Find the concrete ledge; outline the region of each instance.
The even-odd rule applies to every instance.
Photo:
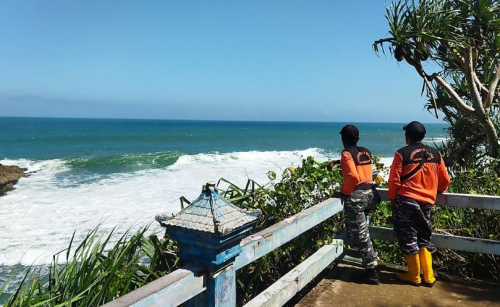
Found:
[[[436,205],[441,206],[453,207],[472,208],[483,209],[496,210],[500,210],[500,196],[478,195],[463,194],[449,193],[438,193],[436,201]],[[383,200],[388,200],[388,189],[377,189],[379,192]]]
[[[330,198],[274,225],[259,232],[249,236],[241,241],[242,253],[236,259],[235,263],[236,269],[239,269],[263,256],[300,235],[343,210],[340,199]]]
[[[500,255],[500,241],[468,237],[447,235],[435,233],[433,233],[431,240],[436,247],[454,250],[485,254]],[[369,226],[371,239],[379,239],[389,241],[397,241],[393,233],[393,229],[384,227],[379,227]]]
[[[498,295],[500,284],[491,283],[486,281],[445,275],[440,272],[435,272],[438,281],[433,288],[423,287],[412,287],[396,278],[396,274],[407,269],[406,268],[393,265],[379,265],[378,268],[381,284],[376,286],[362,283],[360,279],[364,270],[361,265],[344,263],[325,273],[322,280],[312,289],[302,297],[295,307],[368,307],[374,306],[383,307],[418,306],[423,307],[500,307],[500,295]]]
[[[200,293],[205,291],[207,278],[206,274],[201,274],[201,268],[194,266],[187,266],[171,273],[125,295],[117,299],[102,306],[103,307],[126,307],[130,306],[139,307],[164,307],[177,306],[181,304]]]
[[[343,240],[335,240],[332,245],[327,245],[322,247],[315,253],[260,294],[243,307],[272,306],[282,306],[303,288],[315,277],[343,253]]]

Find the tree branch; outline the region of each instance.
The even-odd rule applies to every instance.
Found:
[[[498,136],[496,128],[488,114],[484,108],[481,96],[477,87],[474,81],[473,74],[475,73],[473,67],[472,48],[468,48],[466,54],[467,61],[465,68],[465,75],[469,86],[471,91],[472,101],[475,110],[475,114],[480,124],[483,128],[487,138],[487,146],[486,146],[488,154],[494,157],[498,157],[500,154],[500,145]]]
[[[461,55],[457,49],[452,47],[448,42],[446,45],[448,45],[447,46],[451,52],[455,57],[462,65],[463,66],[465,70],[466,63],[465,58]],[[478,76],[474,72],[473,76],[474,80],[479,88],[480,88],[482,94],[486,94],[486,96],[489,92],[488,88],[485,86],[483,84],[480,80]]]
[[[435,80],[451,97],[461,111],[471,114],[475,112],[475,109],[466,104],[463,100],[453,88],[444,80],[438,75],[435,73],[428,79],[433,80]]]
[[[473,61],[472,57],[471,48],[468,48],[466,52],[466,61],[464,67],[465,71],[465,75],[471,94],[471,98],[476,114],[485,116],[485,113],[482,102],[482,98],[476,85],[475,79],[474,78]]]
[[[458,50],[453,47],[448,43],[446,43],[447,47],[449,48],[452,53],[463,66],[465,62],[465,61],[464,57],[458,52]]]
[[[423,79],[428,92],[430,95],[434,105],[435,115],[437,119],[438,117],[438,112],[437,103],[435,99],[434,94],[428,80],[433,77],[428,75],[427,75],[420,62],[415,60],[409,56],[405,54],[404,57],[407,62],[416,69],[417,72]]]
[[[467,151],[471,151],[472,146],[476,146],[479,141],[479,138],[480,137],[476,136],[470,140],[467,140],[456,149],[452,150],[452,151],[448,156],[444,158],[446,162],[446,165],[451,165],[455,162],[459,160],[461,158],[463,159]]]
[[[477,85],[479,86],[482,94],[489,94],[489,91],[487,87],[482,83],[477,75],[477,74],[474,73],[473,76]]]
[[[404,58],[408,64],[409,64],[414,67],[419,75],[425,80],[426,77],[428,77],[420,62],[416,61],[410,56],[406,54],[404,54]]]
[[[433,103],[435,112],[436,120],[438,117],[438,109],[436,100],[432,89],[428,80],[427,81],[427,76],[424,76],[423,78],[426,86],[427,88],[428,94],[430,94],[431,99]]]
[[[493,80],[490,84],[489,91],[488,89],[488,94],[484,102],[484,107],[485,111],[488,111],[492,104],[496,92],[496,88],[500,79],[500,65],[498,65],[496,71],[495,76]]]

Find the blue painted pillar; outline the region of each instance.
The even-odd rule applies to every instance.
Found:
[[[168,235],[179,243],[180,250],[179,257],[185,263],[195,263],[206,268],[207,278],[206,291],[185,303],[186,307],[236,307],[236,273],[234,265],[235,258],[242,252],[240,245],[241,240],[249,234],[261,212],[244,210],[230,203],[220,196],[213,183],[209,182],[204,188],[199,198],[173,217],[157,216],[157,220],[165,227]]]
[[[198,258],[191,257],[181,252],[181,260],[187,256],[187,263],[192,262],[203,265],[207,268],[207,278],[206,291],[196,297],[185,303],[186,307],[232,307],[236,306],[236,272],[234,264],[235,259],[241,252],[241,248],[239,244],[244,235],[252,229],[248,227],[243,227],[235,234],[230,233],[228,237],[224,236],[229,240],[223,243],[224,239],[219,241],[225,248],[217,248],[219,245],[210,240],[200,241],[196,242],[194,238],[186,238],[192,243],[196,243],[198,249],[203,255],[200,254]],[[200,250],[198,244],[203,244],[205,248]],[[205,257],[211,254],[210,258]]]
[[[236,257],[241,252],[241,248],[238,245],[222,252],[222,254],[226,254],[230,258],[226,258],[226,261],[218,265],[214,263],[206,264],[208,273],[207,278],[206,291],[185,303],[185,307],[232,307],[236,306],[236,271],[234,263]],[[199,264],[199,261],[194,261]]]
[[[213,307],[232,307],[236,306],[236,271],[233,262],[231,265],[219,271],[209,275],[208,285],[207,289],[208,299],[208,306]]]

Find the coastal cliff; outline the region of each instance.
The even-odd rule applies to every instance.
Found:
[[[17,183],[18,180],[22,177],[24,173],[24,169],[16,166],[11,166],[1,165],[0,163],[0,196],[13,189],[13,185]]]

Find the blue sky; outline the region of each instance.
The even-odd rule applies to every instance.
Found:
[[[420,97],[421,80],[409,65],[397,63],[393,58],[377,57],[372,50],[372,41],[387,36],[388,26],[383,14],[390,1],[380,0],[349,1],[345,0],[304,0],[192,1],[188,0],[156,1],[27,1],[3,1],[0,5],[0,116],[195,119],[254,120],[406,122],[415,119],[425,122],[437,122],[424,108],[425,98]]]

